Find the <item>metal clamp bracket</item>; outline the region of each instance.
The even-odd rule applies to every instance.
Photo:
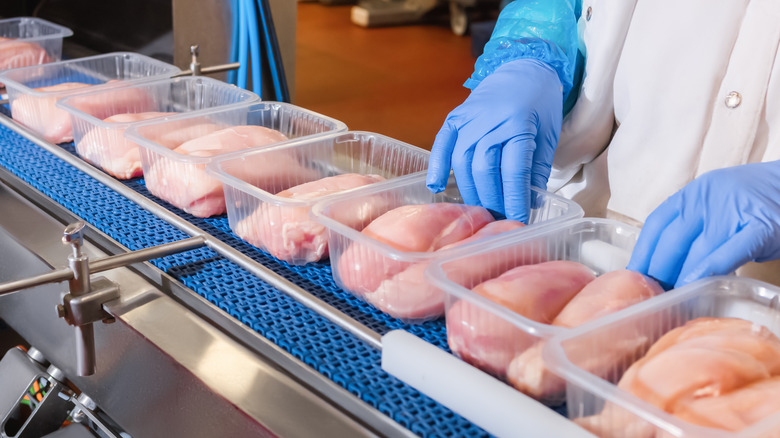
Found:
[[[84,325],[100,321],[108,323],[113,322],[113,317],[103,309],[103,305],[115,299],[119,298],[119,286],[112,281],[104,277],[98,277],[91,281],[91,290],[87,294],[79,296],[74,296],[68,292],[63,298],[63,304],[57,305],[57,310],[58,316],[65,319],[70,325],[77,326]]]
[[[14,292],[47,283],[68,281],[69,291],[63,298],[63,302],[56,307],[57,314],[73,326],[76,333],[76,370],[79,376],[89,376],[96,372],[95,356],[94,323],[101,320],[107,323],[113,322],[114,318],[103,310],[103,305],[119,297],[119,286],[104,277],[99,277],[92,281],[90,275],[96,273],[204,246],[206,242],[205,236],[198,236],[153,247],[99,259],[91,263],[87,255],[82,252],[83,242],[86,224],[83,220],[68,225],[65,229],[62,241],[72,247],[72,254],[68,256],[68,267],[30,278],[0,284],[0,295]]]

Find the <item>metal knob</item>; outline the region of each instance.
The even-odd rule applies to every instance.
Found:
[[[96,403],[87,395],[82,393],[76,398],[79,403],[76,408],[72,411],[71,415],[75,423],[80,423],[88,419],[88,416],[85,410],[94,411],[97,407]]]
[[[86,222],[81,221],[69,224],[65,229],[62,241],[65,244],[70,244],[73,249],[73,257],[78,258],[82,257],[81,248],[83,245],[84,231],[86,227]]]
[[[199,51],[200,45],[193,45],[190,47],[191,57],[190,69],[193,76],[199,76],[201,73],[201,66],[198,58],[199,56]]]
[[[30,347],[27,352],[28,356],[32,359],[41,364],[45,364],[45,359],[44,355],[40,351],[33,347]]]

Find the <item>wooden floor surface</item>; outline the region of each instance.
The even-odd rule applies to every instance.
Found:
[[[461,85],[472,73],[475,60],[471,55],[471,38],[454,35],[446,23],[377,28],[363,28],[350,22],[350,6],[331,6],[308,2],[298,4],[295,93],[293,103],[300,106],[343,121],[351,130],[372,131],[424,148],[429,149],[447,114],[464,100],[469,91]]]

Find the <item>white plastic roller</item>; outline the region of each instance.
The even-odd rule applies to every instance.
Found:
[[[594,436],[549,408],[446,352],[405,331],[395,329],[382,337],[382,369],[432,398],[496,437],[561,437],[574,438]]]

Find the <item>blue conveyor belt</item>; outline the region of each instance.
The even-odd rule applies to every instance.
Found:
[[[486,436],[484,431],[428,397],[381,370],[381,353],[344,330],[210,249],[201,248],[151,261],[155,266],[177,279],[197,293],[337,384],[416,434],[422,436]],[[132,251],[189,237],[184,233],[5,126],[0,125],[0,165]],[[389,317],[336,286],[327,263],[294,266],[280,261],[240,240],[230,230],[226,216],[204,219],[191,216],[150,195],[141,178],[124,183],[129,187],[155,200],[203,230],[230,245],[380,334],[393,329],[403,329],[447,350],[443,321],[434,321],[419,325],[410,325]],[[74,154],[72,144],[62,146]]]

